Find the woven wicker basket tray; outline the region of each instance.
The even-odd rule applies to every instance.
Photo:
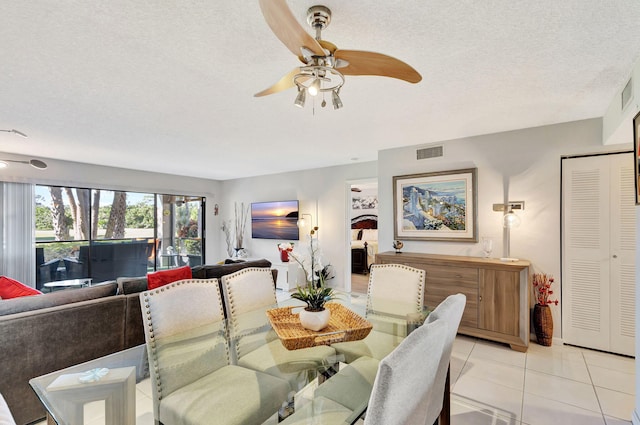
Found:
[[[329,324],[323,329],[317,332],[306,329],[300,324],[299,315],[292,313],[292,309],[301,307],[286,307],[267,310],[267,314],[272,326],[285,348],[292,350],[322,345],[330,345],[337,342],[354,341],[364,339],[370,332],[373,326],[369,322],[344,306],[336,303],[328,303],[324,306],[331,311]]]

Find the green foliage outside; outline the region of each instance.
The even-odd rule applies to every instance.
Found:
[[[125,219],[127,228],[138,229],[147,229],[154,228],[154,206],[142,202],[137,204],[128,206],[126,212]],[[49,207],[40,205],[36,205],[35,212],[36,230],[53,230],[53,219],[51,211]],[[111,209],[111,205],[99,207],[98,220],[98,228],[105,229],[108,221]],[[73,226],[73,220],[68,206],[65,206],[65,220],[69,228]]]
[[[36,248],[44,248],[44,261],[46,262],[56,258],[59,259],[73,257],[76,252],[79,248],[80,244],[76,242],[49,242],[44,244],[36,244]],[[81,245],[87,245],[86,243]]]

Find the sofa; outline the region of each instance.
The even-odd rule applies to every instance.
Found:
[[[139,294],[147,289],[147,277],[143,276],[135,278],[125,277],[84,288],[54,292],[40,295],[17,298],[0,301],[0,390],[11,409],[18,425],[23,425],[45,418],[45,410],[28,383],[29,379],[145,343]],[[193,278],[200,279],[218,278],[247,267],[271,267],[269,260],[256,260],[220,265],[202,265],[191,268]],[[272,269],[275,283],[278,270]]]

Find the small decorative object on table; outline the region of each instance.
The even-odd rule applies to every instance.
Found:
[[[83,373],[79,378],[80,383],[86,383],[95,382],[106,376],[109,372],[109,368],[96,368]]]
[[[278,244],[278,249],[280,253],[280,258],[282,262],[288,262],[289,260],[289,253],[294,250],[293,249],[294,243],[288,242],[286,243],[282,243]]]
[[[402,247],[403,249],[403,242],[398,240],[395,240],[393,243],[393,247],[395,250],[396,254],[402,253],[401,252]]]
[[[533,323],[538,343],[544,346],[551,346],[553,335],[553,317],[549,305],[552,304],[558,305],[558,300],[551,300],[550,297],[553,293],[551,286],[554,282],[554,278],[550,275],[536,272],[533,276],[533,285],[536,297],[536,303],[533,314]]]
[[[316,226],[310,232],[310,247],[308,256],[304,256],[291,252],[287,254],[296,261],[305,272],[307,279],[306,285],[302,286],[297,285],[297,290],[290,297],[306,302],[307,307],[299,313],[301,325],[307,329],[318,331],[326,327],[329,322],[330,316],[330,310],[325,310],[325,303],[336,297],[333,288],[326,287],[326,281],[332,278],[330,266],[322,266],[321,257],[317,237],[317,233],[318,227]]]

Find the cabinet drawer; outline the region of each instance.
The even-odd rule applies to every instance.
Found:
[[[454,287],[448,285],[444,286],[440,285],[435,285],[431,286],[427,286],[424,299],[424,305],[431,309],[436,307],[450,295],[458,293],[463,293],[466,297],[466,303],[461,322],[461,326],[472,327],[474,328],[478,326],[478,292],[477,288]]]
[[[477,268],[459,267],[436,266],[430,265],[424,265],[420,267],[426,271],[426,278],[434,281],[469,284],[477,285],[479,272]]]

